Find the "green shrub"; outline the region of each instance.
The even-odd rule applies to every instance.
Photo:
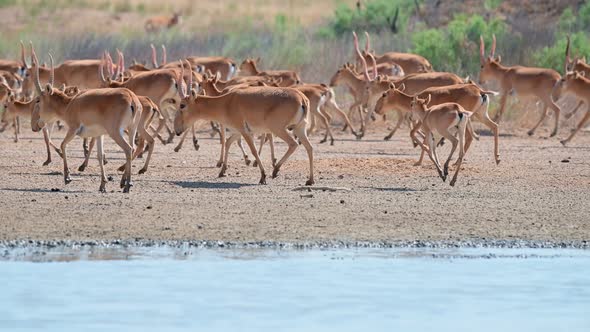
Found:
[[[391,29],[391,23],[397,12],[397,17],[396,26],[400,33],[404,31],[411,13],[414,9],[414,0],[371,0],[365,2],[360,11],[343,4],[337,7],[332,21],[329,26],[333,35],[341,35],[349,33],[354,30],[359,31],[367,30],[368,31],[379,31]],[[324,31],[323,35],[330,35]]]
[[[538,67],[552,68],[563,74],[566,44],[567,43],[565,35],[560,35],[553,46],[546,46],[535,52],[533,58]],[[571,53],[573,57],[577,56],[584,56],[590,53],[590,41],[584,32],[578,32],[571,35]]]

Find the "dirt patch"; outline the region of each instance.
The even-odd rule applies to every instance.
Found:
[[[496,166],[492,157],[493,137],[482,136],[469,153],[455,189],[439,179],[429,161],[421,167],[412,166],[419,152],[410,145],[407,131],[402,131],[389,142],[383,141],[384,131],[372,132],[362,142],[339,132],[334,146],[316,144],[320,137],[314,135],[317,185],[351,188],[350,191],[307,193],[292,190],[305,182],[308,166],[304,149],[298,150],[276,179],[270,179],[267,186],[256,185],[259,175],[258,169],[244,165],[235,146],[227,178],[217,178],[218,169],[214,165],[217,158],[218,143],[201,133],[201,149],[197,152],[188,144],[177,154],[171,145],[156,147],[153,162],[147,174],[137,175],[143,161],[135,161],[133,169],[134,186],[129,195],[122,194],[118,186],[119,175],[114,169],[124,160],[122,154],[109,139],[106,150],[110,162],[106,169],[115,179],[107,185],[108,194],[98,194],[99,181],[96,160],[92,160],[85,174],[74,170],[82,160],[81,140],[75,140],[69,147],[74,181],[67,186],[63,185],[61,160],[57,159],[49,166],[41,166],[45,156],[42,138],[24,128],[20,144],[13,143],[8,133],[0,134],[0,211],[0,240],[30,239],[41,240],[81,240],[145,239],[160,240],[288,241],[292,242],[333,240],[362,241],[493,239],[518,239],[552,241],[581,241],[590,239],[590,208],[588,198],[590,191],[590,134],[581,132],[569,148],[562,147],[557,139],[529,138],[519,130],[501,138],[501,164]],[[285,152],[285,144],[277,143],[279,153]],[[448,151],[448,146],[441,148],[441,156]],[[56,142],[64,133],[56,133]],[[263,159],[270,154],[265,149]]]

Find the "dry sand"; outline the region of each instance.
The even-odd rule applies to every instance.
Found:
[[[501,165],[495,166],[492,155],[493,138],[487,135],[475,142],[454,189],[441,181],[427,159],[422,167],[412,166],[419,152],[411,147],[406,130],[402,130],[389,142],[383,141],[384,129],[374,130],[361,142],[339,132],[334,146],[318,144],[319,136],[314,135],[317,185],[347,187],[351,191],[333,192],[301,192],[292,190],[306,181],[308,163],[302,146],[284,167],[277,179],[269,179],[268,185],[258,185],[259,170],[243,165],[237,147],[232,148],[230,169],[226,178],[217,178],[218,169],[214,166],[220,146],[205,133],[200,134],[201,148],[197,153],[188,140],[180,153],[173,152],[173,145],[157,145],[152,164],[147,174],[136,175],[144,160],[134,162],[131,194],[123,194],[117,185],[121,175],[114,170],[123,162],[123,155],[108,138],[106,152],[110,162],[105,168],[116,180],[107,184],[108,194],[99,194],[99,169],[95,158],[84,174],[75,170],[82,160],[81,140],[75,139],[69,148],[74,181],[66,187],[63,183],[61,161],[57,155],[50,166],[42,166],[45,156],[42,137],[23,127],[21,142],[14,144],[8,132],[0,135],[0,241],[24,240],[107,241],[118,239],[134,241],[149,240],[215,240],[241,242],[258,241],[295,242],[350,241],[388,242],[409,241],[515,240],[586,243],[590,238],[590,134],[582,133],[567,147],[562,147],[557,138],[525,137],[522,128],[500,138]],[[278,143],[279,154],[285,151],[285,144]],[[262,157],[267,161],[269,153],[265,150]]]

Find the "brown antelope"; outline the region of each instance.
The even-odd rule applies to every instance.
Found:
[[[75,86],[81,89],[90,89],[102,87],[102,83],[97,74],[102,60],[89,59],[87,60],[69,60],[65,61],[54,69],[54,83],[56,86],[60,86],[64,84],[67,86]],[[34,80],[32,75],[25,75],[23,82],[23,93],[31,98],[34,91]],[[38,71],[41,82],[47,82],[50,74],[50,69],[45,67],[40,67]],[[40,65],[33,63],[31,70],[33,72],[37,72],[37,68],[34,67]],[[33,54],[34,50],[32,43],[31,42],[31,51]],[[112,68],[113,70],[117,68]]]
[[[13,123],[15,131],[15,142],[18,142],[18,134],[20,134],[20,118],[29,118],[30,120],[34,105],[33,100],[27,101],[19,101],[15,99],[14,95],[10,95],[3,104],[4,110],[1,121],[4,125],[0,132],[4,131],[7,125],[11,122]],[[52,162],[51,155],[51,150],[54,149],[61,157],[61,152],[53,143],[50,139],[50,136],[52,124],[43,128],[43,133],[47,155],[46,161],[44,161],[43,166],[47,165]]]
[[[151,122],[154,117],[158,117],[161,118],[160,127],[164,125],[163,118],[156,104],[152,102],[149,98],[142,96],[137,96],[139,101],[141,104],[141,114],[138,127],[138,143],[132,158],[133,160],[144,152],[144,147],[146,147],[148,153],[143,167],[139,170],[138,174],[143,174],[147,171],[155,143],[155,139],[148,131]],[[89,161],[90,155],[96,141],[96,138],[92,138],[89,145],[88,150],[85,154],[85,159],[82,165],[79,166],[78,171],[83,172],[87,166]],[[125,171],[126,164],[124,164],[117,170],[122,171]],[[156,128],[155,133],[157,134],[158,130]],[[147,148],[146,145],[146,140],[147,142]]]
[[[35,71],[35,86],[38,96],[35,100],[35,107],[31,119],[32,131],[37,132],[56,119],[61,119],[67,124],[68,130],[61,144],[61,150],[64,163],[64,181],[66,185],[71,182],[70,173],[67,161],[67,144],[76,136],[87,138],[97,137],[98,158],[101,171],[101,183],[98,191],[106,192],[105,186],[107,181],[104,170],[103,157],[103,135],[108,134],[123,150],[127,160],[125,170],[121,180],[121,188],[128,193],[131,185],[131,161],[135,136],[141,112],[141,105],[137,97],[131,90],[124,88],[112,88],[88,90],[72,97],[67,96],[61,91],[53,86],[54,82],[53,60],[50,55],[51,71],[49,82],[43,89]],[[129,133],[129,141],[125,140],[123,133],[126,128]],[[36,67],[38,69],[38,60],[33,52]]]
[[[306,133],[307,119],[309,108],[309,100],[300,92],[291,88],[259,87],[248,87],[234,90],[228,93],[217,97],[199,96],[193,91],[187,96],[183,80],[180,76],[181,85],[180,94],[182,100],[175,118],[175,130],[178,136],[198,119],[205,119],[217,122],[237,132],[226,140],[224,163],[218,176],[224,176],[227,169],[228,153],[232,143],[241,136],[245,139],[256,161],[261,173],[260,184],[266,184],[266,173],[257,153],[252,134],[254,132],[271,133],[287,142],[289,147],[285,154],[274,167],[272,178],[276,177],[282,165],[297,149],[298,143],[288,131],[290,128],[306,149],[310,165],[309,178],[305,185],[310,185],[314,184],[313,169],[313,150]]]
[[[391,83],[399,87],[407,94],[415,94],[431,87],[438,87],[464,83],[464,79],[452,73],[440,72],[433,72],[429,73],[423,73],[411,74],[397,80],[389,80],[383,77],[379,76],[368,85],[368,93],[364,102],[368,105],[369,111],[366,117],[365,122],[372,117],[376,103],[383,93],[389,90]],[[398,117],[396,125],[384,139],[389,141],[399,128],[404,118],[403,111],[396,109]],[[359,134],[364,136],[364,133]]]
[[[566,54],[565,67],[564,75],[566,75],[570,72],[576,72],[583,73],[585,77],[590,77],[590,66],[586,62],[585,57],[581,59],[577,57],[573,60],[571,60],[570,51],[570,37],[568,34],[567,39],[567,44],[565,54]],[[574,116],[584,103],[584,101],[580,100],[574,109],[569,113],[565,114],[565,120],[569,119]]]
[[[585,72],[580,72],[576,71],[574,72],[569,72],[562,78],[560,83],[563,93],[573,95],[582,102],[590,106],[590,80],[585,77]],[[579,123],[569,136],[568,138],[560,141],[565,146],[584,126],[590,119],[590,109],[587,109],[586,113]]]
[[[272,77],[280,80],[280,86],[286,87],[296,85],[301,83],[301,80],[299,76],[295,71],[285,70],[277,70],[261,71],[257,68],[257,64],[260,62],[260,58],[254,59],[248,58],[243,61],[239,68],[241,75],[257,76]]]
[[[16,90],[20,90],[22,78],[17,74],[15,74],[9,71],[1,70],[0,71],[0,83],[4,83],[5,84],[11,88]]]
[[[387,110],[393,108],[401,110],[411,114],[411,102],[414,96],[424,99],[429,95],[431,99],[430,105],[436,105],[450,102],[459,104],[465,109],[473,113],[473,119],[477,120],[489,128],[494,133],[494,157],[497,164],[500,162],[499,155],[499,138],[498,125],[490,119],[488,112],[489,100],[489,95],[497,95],[496,92],[483,90],[473,83],[465,83],[448,86],[428,88],[416,95],[410,95],[396,89],[395,85],[391,84],[391,89],[384,93],[377,103],[374,111],[378,114],[382,114]],[[469,126],[465,148],[467,152],[475,135]],[[411,133],[412,140],[416,141],[415,135],[419,127],[414,127]],[[416,164],[420,165],[422,161],[423,153]]]
[[[18,75],[22,77],[26,72],[28,68],[25,58],[24,44],[21,41],[21,62],[17,61],[11,60],[0,59],[0,71],[7,71],[13,74]]]
[[[394,64],[401,66],[405,74],[428,72],[433,71],[432,66],[428,60],[420,55],[408,53],[390,52],[380,55],[374,54],[374,51],[370,50],[370,37],[367,31],[365,32],[366,40],[365,50],[362,52],[362,56],[357,53],[357,63],[363,58],[368,64],[371,60],[369,54],[373,54],[376,60],[377,64],[387,63]]]
[[[464,145],[466,128],[470,117],[472,113],[467,111],[460,105],[456,103],[445,103],[432,106],[428,106],[431,100],[429,95],[426,99],[421,99],[417,97],[413,97],[411,104],[412,111],[420,120],[422,129],[425,135],[424,142],[428,142],[428,148],[422,143],[418,142],[424,151],[428,152],[430,158],[435,165],[439,175],[444,182],[448,175],[449,164],[456,149],[459,145],[459,156],[456,165],[456,170],[450,183],[451,187],[455,185],[465,153]],[[449,155],[442,169],[436,151],[436,145],[434,134],[440,135],[452,143],[452,147]]]
[[[157,16],[151,17],[147,19],[144,26],[147,33],[152,33],[159,32],[165,29],[169,29],[181,23],[181,12],[176,12],[171,16]]]
[[[177,95],[177,90],[176,71],[171,69],[158,69],[146,72],[139,73],[132,77],[126,81],[123,82],[110,78],[116,75],[110,69],[113,67],[106,61],[108,75],[105,77],[102,64],[97,69],[98,75],[103,87],[118,88],[125,88],[129,89],[139,96],[145,96],[151,99],[159,108],[165,119],[165,127],[169,134],[169,139],[165,142],[170,143],[173,138],[173,132],[166,123],[171,120],[166,110],[172,107],[171,102],[178,100]],[[101,62],[108,59],[102,59]]]
[[[555,124],[550,136],[552,137],[557,134],[560,112],[560,108],[554,101],[560,98],[560,92],[557,88],[561,77],[559,73],[552,69],[516,66],[503,66],[501,63],[501,56],[495,57],[496,39],[494,34],[490,55],[486,58],[484,54],[485,48],[483,37],[480,36],[480,57],[481,67],[479,77],[480,85],[491,80],[499,82],[501,98],[500,103],[500,108],[494,119],[498,124],[505,110],[508,95],[516,94],[526,98],[531,97],[543,102],[543,112],[540,120],[533,128],[528,131],[528,135],[533,135],[536,129],[542,124],[548,113],[548,108],[552,109],[555,115]]]

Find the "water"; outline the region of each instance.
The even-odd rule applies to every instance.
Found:
[[[11,252],[0,265],[0,330],[5,331],[179,331],[518,331],[590,331],[590,252],[574,250],[390,250],[275,251],[265,250],[188,250],[160,248],[152,249],[77,251],[54,251],[41,256],[31,256],[28,250]]]

